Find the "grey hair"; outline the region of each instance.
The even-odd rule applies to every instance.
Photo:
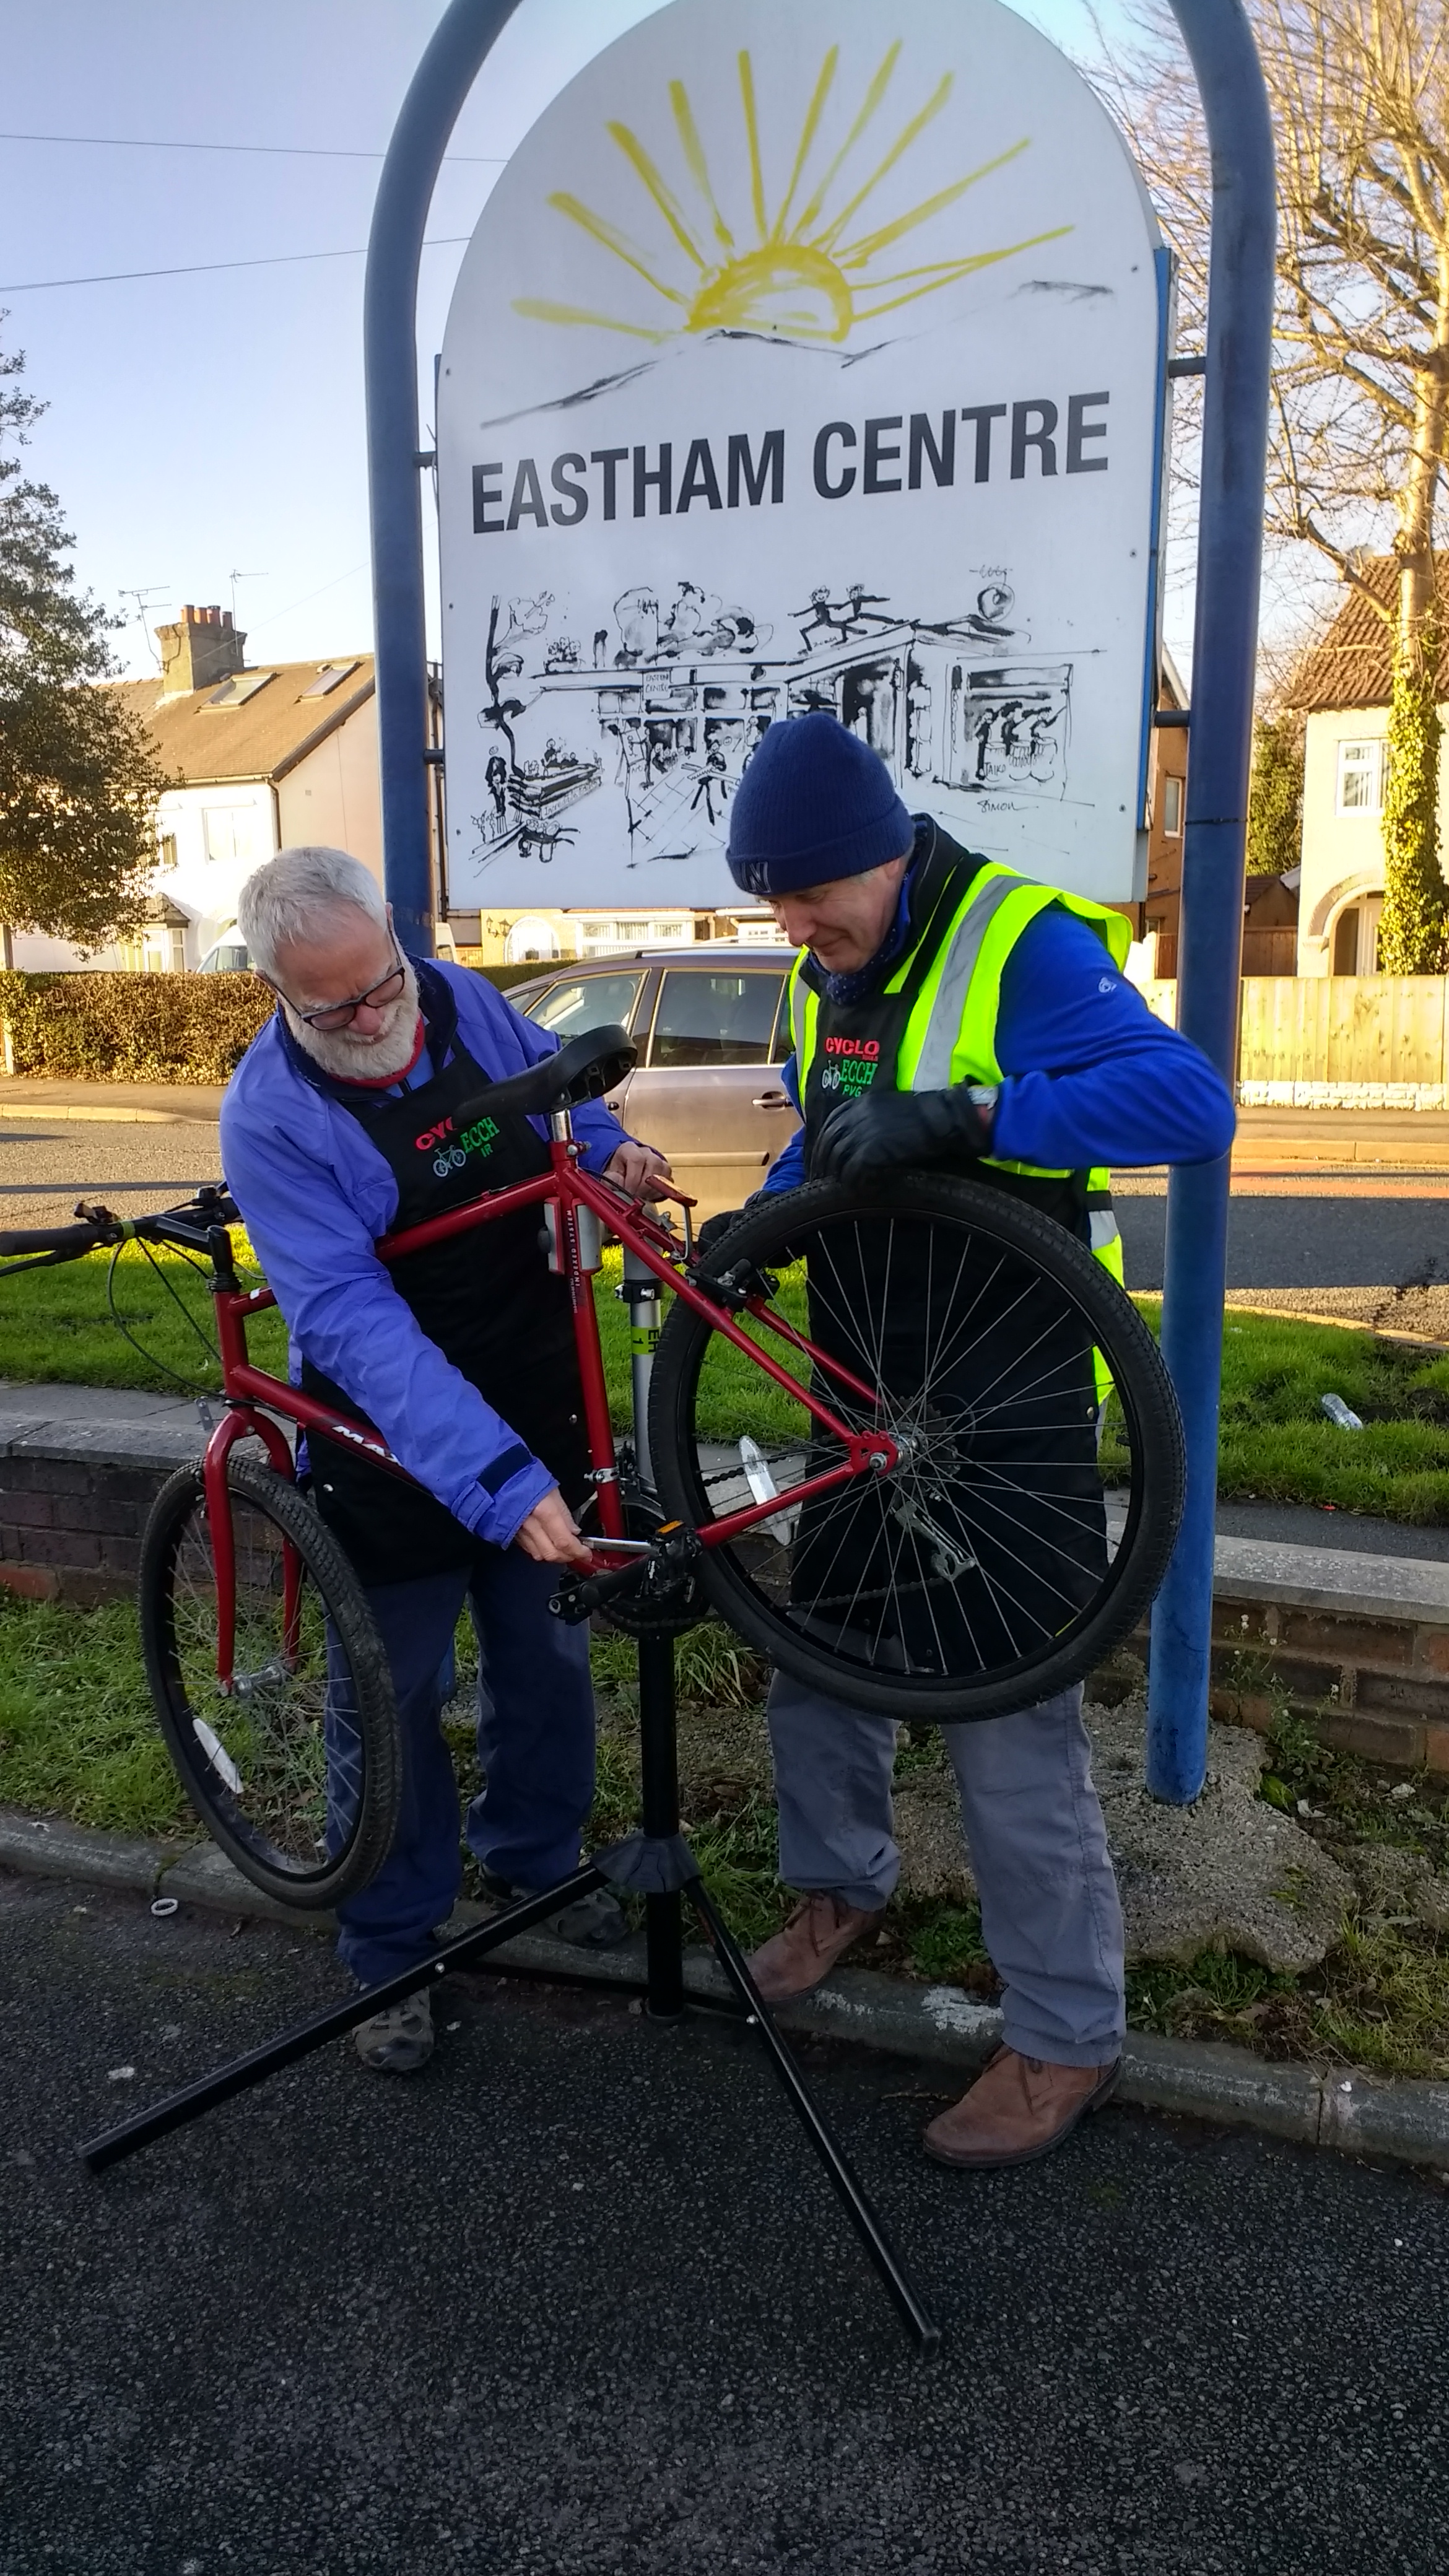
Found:
[[[245,881],[238,898],[237,922],[254,966],[270,980],[277,981],[277,954],[282,945],[311,936],[320,916],[345,905],[386,926],[386,901],[376,880],[362,862],[342,850],[325,846],[299,846],[283,849]]]

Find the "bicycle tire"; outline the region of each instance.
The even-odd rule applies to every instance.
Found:
[[[831,1504],[845,1539],[847,1501],[855,1517],[847,1567],[873,1549],[892,1583],[909,1543],[915,1570],[896,1584],[895,1631],[878,1635],[872,1659],[836,1597],[801,1588],[800,1562],[818,1543],[806,1516],[830,1517],[819,1502],[791,1505],[789,1485],[841,1456],[840,1446],[807,1427],[805,1454],[768,1464],[756,1448],[764,1493],[739,1441],[740,1463],[709,1459],[735,1436],[710,1441],[706,1417],[740,1400],[726,1373],[751,1373],[707,1320],[677,1298],[660,1336],[651,1389],[650,1443],[660,1497],[669,1515],[697,1531],[754,1496],[781,1495],[782,1513],[765,1526],[773,1552],[765,1569],[761,1529],[699,1551],[699,1583],[723,1619],[793,1678],[858,1710],[938,1724],[981,1719],[1034,1705],[1085,1678],[1138,1623],[1167,1568],[1180,1518],[1186,1469],[1176,1397],[1155,1342],[1130,1300],[1076,1236],[1020,1199],[982,1182],[912,1171],[867,1190],[817,1182],[766,1200],[743,1217],[702,1266],[705,1275],[727,1280],[745,1264],[771,1277],[805,1254],[810,1299],[828,1247],[855,1244],[865,1282],[870,1259],[885,1262],[877,1348],[902,1342],[896,1304],[886,1310],[896,1226],[903,1247],[955,1243],[991,1255],[997,1274],[1042,1282],[1048,1317],[1056,1299],[1069,1345],[1082,1422],[1030,1424],[1030,1438],[1072,1447],[1069,1479],[1059,1458],[1034,1461],[1039,1489],[1005,1483],[1001,1455],[1009,1396],[981,1405],[956,1389],[963,1363],[952,1357],[933,1403],[928,1366],[919,1398],[881,1392],[875,1416],[858,1404],[855,1423],[915,1421],[915,1453],[896,1480],[881,1478],[866,1513],[862,1479]],[[1030,1601],[1033,1585],[1072,1583],[1071,1614],[1024,1649],[987,1657],[975,1633],[966,1595],[989,1601],[975,1625],[1010,1629],[987,1559],[1014,1566]],[[1096,1467],[1098,1429],[1091,1371],[1094,1346],[1110,1368],[1128,1450],[1131,1487],[1115,1555]],[[1075,1530],[1076,1556],[1066,1573],[1046,1561]],[[1036,1501],[1041,1528],[1017,1517],[1018,1539],[1001,1526],[1025,1510],[1022,1493]],[[918,1534],[922,1492],[935,1497],[924,1549]],[[1062,1402],[1055,1393],[1018,1401],[1018,1417],[1029,1426],[1031,1405]],[[822,1375],[816,1385],[842,1417],[848,1409]],[[949,1592],[955,1601],[944,1644],[939,1620]],[[1020,1573],[1035,1557],[1048,1564],[1046,1577]],[[926,1612],[935,1635],[919,1647]],[[824,1348],[813,1303],[810,1330]],[[942,1567],[959,1568],[948,1586]]]
[[[321,1911],[358,1892],[375,1874],[393,1843],[401,1791],[400,1741],[390,1669],[360,1585],[342,1550],[298,1489],[279,1474],[232,1453],[226,1465],[238,1559],[236,1677],[251,1687],[224,1696],[216,1680],[214,1582],[201,1462],[181,1468],[163,1485],[147,1521],[140,1554],[139,1605],[143,1661],[159,1726],[186,1796],[212,1838],[255,1887],[295,1908]],[[324,1725],[338,1725],[341,1711],[355,1791],[344,1824],[329,1792]],[[283,1634],[279,1570],[287,1544],[296,1551],[303,1578],[295,1652]]]

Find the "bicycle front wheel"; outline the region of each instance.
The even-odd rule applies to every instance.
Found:
[[[187,1797],[212,1837],[253,1884],[293,1907],[321,1910],[358,1891],[374,1875],[394,1839],[400,1792],[400,1745],[390,1670],[360,1586],[342,1550],[294,1485],[232,1452],[227,1471],[235,1567],[235,1631],[230,1690],[218,1681],[218,1578],[200,1463],[180,1469],[158,1494],[143,1540],[139,1606],[144,1663],[160,1728]]]
[[[704,1269],[751,1299],[732,1319],[788,1374],[782,1388],[708,1320],[678,1298],[661,1335],[651,1390],[650,1443],[661,1497],[669,1513],[700,1533],[699,1579],[721,1617],[793,1677],[858,1709],[928,1722],[979,1719],[1031,1706],[1083,1678],[1137,1624],[1162,1577],[1175,1541],[1183,1494],[1183,1439],[1173,1391],[1156,1345],[1130,1301],[1077,1238],[1018,1198],[985,1183],[911,1172],[870,1193],[819,1183],[763,1201],[719,1245]],[[845,1431],[884,1431],[896,1451],[895,1467],[808,1490],[845,1462],[845,1444],[807,1410],[806,1394],[827,1405]],[[1113,1378],[1111,1492],[1099,1472],[1098,1353]],[[745,1531],[711,1541],[714,1526],[776,1497],[780,1508]]]

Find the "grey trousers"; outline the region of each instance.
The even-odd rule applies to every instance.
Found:
[[[1022,1713],[941,1729],[958,1787],[965,1836],[980,1896],[984,1941],[1003,1984],[1004,2042],[1025,2055],[1073,2066],[1105,2064],[1117,2055],[1125,2026],[1122,1919],[1077,1687]],[[892,1828],[891,1784],[897,1731],[894,1721],[858,1714],[777,1671],[766,1703],[778,1801],[780,1877],[805,1893],[826,1889],[857,1908],[881,1909],[896,1886],[900,1859]]]

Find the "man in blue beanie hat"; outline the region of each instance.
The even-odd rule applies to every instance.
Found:
[[[962,850],[931,818],[907,812],[880,757],[828,713],[772,724],[753,755],[733,802],[728,859],[737,885],[767,902],[799,953],[790,983],[794,1054],[784,1076],[805,1123],[764,1184],[770,1194],[821,1176],[853,1184],[907,1166],[974,1172],[1069,1225],[1120,1280],[1122,1256],[1108,1187],[1110,1166],[1206,1161],[1227,1151],[1235,1124],[1230,1094],[1200,1051],[1155,1019],[1122,973],[1131,936],[1123,915]],[[1089,1760],[1080,1686],[1011,1716],[944,1727],[991,1956],[1003,1986],[1004,2045],[963,2099],[929,2124],[923,2143],[939,2161],[976,2168],[1027,2162],[1049,2151],[1115,2087],[1124,2023],[1122,1916]],[[896,1729],[777,1672],[767,1702],[779,1810],[780,1874],[804,1900],[751,1963],[763,1994],[776,2001],[810,1990],[878,1922],[899,1876],[890,1797]],[[912,1072],[941,1053],[919,1043],[944,1012],[950,1017],[952,1084],[918,1089]],[[831,1084],[843,1039],[877,1068],[869,1087],[845,1097]],[[724,1215],[702,1232],[709,1253],[735,1219]]]

